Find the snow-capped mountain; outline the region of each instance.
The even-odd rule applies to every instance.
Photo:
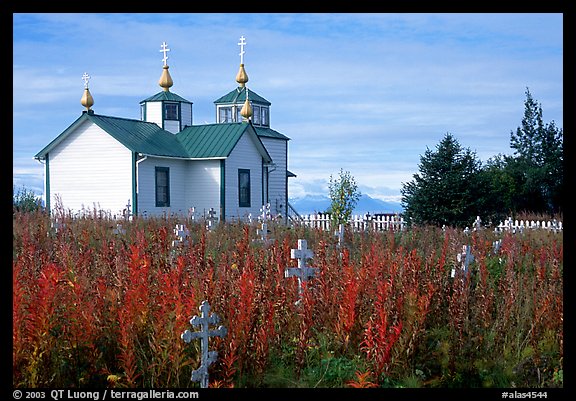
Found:
[[[383,201],[383,200],[373,198],[366,194],[362,194],[356,205],[353,214],[363,214],[368,213],[372,214],[379,213],[399,213],[404,212],[400,202]],[[329,208],[331,202],[328,196],[322,195],[305,195],[304,197],[294,198],[290,198],[290,204],[297,210],[299,214],[308,214],[324,212]]]

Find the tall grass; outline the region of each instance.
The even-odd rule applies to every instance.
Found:
[[[198,221],[152,218],[122,222],[126,234],[113,234],[116,223],[98,215],[73,220],[64,214],[58,217],[62,226],[55,232],[46,214],[13,213],[13,385],[20,387],[194,387],[189,375],[200,363],[199,342],[185,343],[179,338],[203,300],[207,300],[229,331],[226,337],[210,340],[220,359],[210,367],[211,385],[227,387],[372,386],[473,387],[546,387],[563,386],[563,243],[561,234],[527,230],[521,234],[441,230],[429,226],[400,233],[384,232],[346,233],[343,249],[329,232],[301,228],[292,229],[270,223],[272,244],[258,242],[255,227],[239,223],[224,224],[209,232]],[[283,277],[285,268],[296,265],[289,255],[299,238],[306,239],[315,256],[309,263],[319,269],[319,274],[304,285],[300,296],[296,279]],[[464,244],[470,244],[476,260],[465,275],[455,257]],[[176,223],[185,223],[190,231],[189,243],[172,248],[172,231]],[[491,244],[502,238],[502,248],[495,254]]]

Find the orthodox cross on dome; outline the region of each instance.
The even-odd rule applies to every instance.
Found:
[[[161,48],[160,52],[163,52],[163,65],[166,66],[167,66],[167,61],[168,59],[167,52],[171,50],[166,46],[168,46],[166,42],[163,42],[161,46]]]
[[[244,47],[246,44],[245,37],[243,36],[240,37],[240,42],[237,44],[239,45],[241,50],[239,54],[240,56],[240,64],[244,64],[244,53],[245,55]]]
[[[84,85],[87,90],[88,87],[88,83],[91,77],[89,76],[87,72],[83,72],[85,73],[82,76],[82,80],[84,81]]]

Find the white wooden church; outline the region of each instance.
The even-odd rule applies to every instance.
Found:
[[[80,103],[86,108],[77,120],[34,156],[44,167],[46,209],[53,211],[58,201],[65,210],[76,211],[96,208],[114,215],[126,210],[132,215],[149,216],[187,214],[193,209],[196,214],[205,216],[211,208],[216,212],[220,220],[246,219],[248,215],[260,216],[262,206],[269,203],[271,213],[286,221],[288,212],[288,178],[296,176],[287,170],[288,137],[270,128],[270,109],[271,103],[247,87],[248,77],[244,68],[245,38],[240,37],[240,66],[236,79],[238,86],[225,95],[214,101],[216,109],[216,124],[194,125],[192,102],[169,90],[174,85],[169,71],[166,42],[162,44],[163,68],[159,83],[162,90],[140,102],[141,120],[101,115],[92,110],[94,102],[88,86],[89,76],[85,73],[83,77],[85,89]]]

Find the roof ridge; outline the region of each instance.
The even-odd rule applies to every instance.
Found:
[[[122,120],[130,121],[140,123],[151,124],[155,125],[159,128],[161,128],[156,123],[132,118],[123,117],[111,116],[94,113],[95,114],[90,114],[90,116],[100,117],[107,118]]]

